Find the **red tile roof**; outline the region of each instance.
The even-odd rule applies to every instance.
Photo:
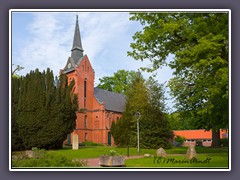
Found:
[[[212,139],[212,133],[211,129],[210,131],[203,130],[205,129],[201,129],[199,130],[175,130],[173,131],[175,136],[182,136],[186,138],[187,139]],[[221,130],[220,133],[220,138],[223,138],[223,134],[227,132],[225,130]]]

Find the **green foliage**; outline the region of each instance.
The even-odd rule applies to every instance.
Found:
[[[170,66],[174,71],[175,77],[171,79],[168,85],[171,91],[171,95],[176,99],[176,104],[177,112],[180,113],[180,118],[186,119],[190,120],[191,127],[217,130],[223,128],[228,128],[228,98],[229,94],[228,79],[228,63],[229,65],[228,52],[228,13],[224,12],[220,13],[162,13],[131,13],[131,20],[137,20],[144,26],[142,31],[136,32],[133,38],[135,42],[131,44],[132,52],[127,52],[129,56],[142,61],[147,59],[152,62],[152,67],[144,67],[141,69],[151,72],[166,64]],[[165,59],[172,54],[174,55],[173,60],[168,64]],[[218,139],[213,139],[214,143]]]
[[[174,138],[176,142],[181,143],[182,143],[186,140],[185,137],[179,136],[177,136]]]
[[[12,103],[11,120],[11,131],[12,129],[11,137],[12,149],[13,151],[18,150],[24,150],[23,141],[19,133],[19,128],[17,120],[19,115],[18,108],[19,100],[19,90],[20,86],[21,78],[16,78],[12,77],[12,82],[11,93],[12,99],[11,105]]]
[[[21,160],[14,160],[12,161],[12,165],[13,169],[15,167],[80,167],[84,166],[84,163],[82,162],[74,162],[66,157],[62,155],[56,155],[46,154],[40,158],[25,158]]]
[[[119,93],[125,94],[129,88],[132,81],[136,74],[136,72],[134,71],[118,70],[118,71],[114,73],[114,75],[109,77],[105,76],[104,77],[99,79],[100,83],[99,82],[98,88],[99,88],[114,92]]]
[[[74,85],[74,81],[72,81],[68,87],[68,81],[66,75],[61,75],[55,85],[52,71],[48,70],[41,73],[38,69],[36,69],[25,76],[13,81],[12,90],[12,110],[12,150],[30,149],[34,147],[46,149],[54,149],[62,147],[62,143],[66,138],[68,133],[72,132],[76,125],[75,123],[76,116],[75,112],[77,109],[77,97],[70,93]]]
[[[197,140],[196,142],[196,146],[203,146],[202,140]]]
[[[124,146],[137,147],[137,131],[136,127],[137,121],[135,114],[136,112],[140,112],[141,116],[139,119],[140,139],[140,146],[143,148],[157,148],[161,147],[166,148],[170,148],[171,145],[169,141],[173,134],[170,128],[163,112],[164,110],[164,95],[163,91],[162,86],[155,81],[151,78],[146,82],[139,73],[133,81],[130,89],[126,93],[126,100],[127,98],[126,106],[122,119],[112,124],[111,129],[111,134],[113,135],[115,144],[119,146]]]
[[[40,149],[36,147],[32,147],[32,151],[34,155],[34,157],[40,158],[44,156],[46,154],[46,150],[44,149]]]
[[[118,156],[120,154],[116,151],[111,149],[109,152],[109,155],[112,156]]]
[[[103,146],[105,145],[93,142],[91,142],[85,141],[87,142],[83,142],[79,145],[82,146]]]
[[[191,122],[192,121],[192,117],[182,117],[181,114],[182,113],[174,112],[170,114],[166,114],[169,124],[171,128],[171,129],[176,130],[188,130],[193,128],[194,127]]]
[[[22,70],[23,69],[25,68],[19,65],[16,65],[12,64],[12,68],[13,66],[17,66],[12,70],[12,78],[20,78],[20,77],[17,73],[17,72]]]
[[[229,147],[229,139],[228,138],[224,138],[220,140],[220,143],[222,147]]]

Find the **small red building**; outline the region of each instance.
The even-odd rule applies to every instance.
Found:
[[[198,130],[177,130],[173,131],[175,137],[178,136],[184,137],[186,139],[184,143],[183,142],[183,146],[187,146],[191,144],[196,145],[197,140],[198,141],[202,141],[202,145],[205,146],[211,146],[212,142],[212,132],[211,130],[209,131],[202,129]],[[221,139],[226,138],[228,138],[228,134],[226,130],[220,130],[220,137]]]
[[[84,55],[82,46],[78,20],[77,16],[74,35],[73,44],[71,51],[71,56],[67,60],[66,64],[64,68],[60,70],[60,74],[67,74],[69,82],[73,80],[75,81],[73,92],[78,95],[78,108],[76,123],[76,128],[70,137],[70,134],[68,137],[67,143],[71,143],[71,138],[73,134],[77,134],[80,143],[85,141],[99,143],[107,145],[113,145],[113,139],[110,133],[110,129],[112,121],[116,121],[122,117],[122,112],[124,111],[125,103],[125,95],[108,91],[94,87],[95,72],[87,55]]]

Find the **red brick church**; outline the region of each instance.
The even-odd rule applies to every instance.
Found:
[[[73,134],[78,134],[79,143],[87,141],[99,143],[107,145],[113,145],[113,139],[110,133],[110,128],[112,121],[116,121],[121,117],[124,110],[125,104],[125,96],[121,94],[108,91],[94,87],[95,73],[88,56],[83,54],[83,50],[80,33],[78,21],[78,17],[77,16],[76,21],[73,43],[71,51],[71,56],[67,60],[66,64],[64,68],[60,70],[60,74],[67,74],[69,82],[73,80],[75,81],[75,86],[73,90],[78,96],[78,108],[76,123],[76,128],[72,134],[68,136],[67,142],[70,143],[72,138]]]

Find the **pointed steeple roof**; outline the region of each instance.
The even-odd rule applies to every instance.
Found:
[[[82,56],[83,58],[83,51],[84,51],[82,47],[80,32],[79,28],[78,19],[78,14],[76,17],[76,22],[74,35],[73,44],[71,51],[72,51],[71,56],[73,59],[75,63],[76,65],[78,61]]]

